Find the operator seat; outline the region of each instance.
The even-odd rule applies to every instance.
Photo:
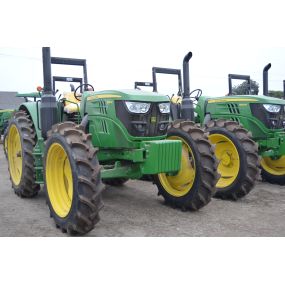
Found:
[[[63,98],[67,100],[67,101],[64,102],[64,112],[65,112],[69,114],[75,113],[79,111],[80,107],[80,101],[75,98],[74,96],[74,92],[66,92],[63,94]]]

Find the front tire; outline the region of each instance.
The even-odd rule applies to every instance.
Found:
[[[51,131],[48,132],[48,139],[46,143],[44,158],[44,170],[45,188],[47,196],[47,201],[51,214],[55,221],[57,227],[61,228],[63,232],[67,232],[72,235],[82,235],[91,231],[99,221],[99,212],[103,206],[101,195],[104,187],[101,181],[100,166],[96,156],[97,150],[92,145],[90,134],[85,134],[83,130],[70,121],[53,126]]]
[[[196,211],[209,203],[215,191],[215,186],[218,179],[217,167],[218,163],[215,157],[213,148],[209,142],[207,137],[203,130],[190,121],[175,121],[168,131],[167,139],[182,140],[182,155],[181,168],[177,175],[172,176],[164,173],[160,174],[154,176],[154,183],[158,186],[159,194],[163,196],[167,204],[186,210]]]
[[[233,121],[219,120],[214,120],[206,123],[206,129],[209,133],[209,138],[212,143],[216,145],[215,152],[216,157],[220,160],[218,171],[221,176],[217,184],[217,191],[215,195],[216,198],[236,200],[248,194],[254,187],[259,174],[259,166],[258,145],[253,141],[250,133],[239,124]]]
[[[269,157],[263,157],[261,160],[261,176],[263,180],[268,182],[272,184],[285,185],[285,156],[281,156],[280,158],[275,160]]]

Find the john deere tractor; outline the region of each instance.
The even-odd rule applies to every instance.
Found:
[[[1,140],[1,136],[4,135],[6,128],[7,128],[9,119],[11,118],[14,111],[20,103],[24,101],[20,98],[16,97],[14,92],[0,92],[0,142]]]
[[[218,171],[220,176],[216,186],[217,190],[215,197],[226,199],[236,200],[248,194],[254,186],[255,182],[259,175],[259,159],[258,152],[264,156],[274,153],[276,159],[280,156],[279,147],[284,148],[280,136],[280,130],[273,131],[266,129],[266,135],[265,132],[261,133],[261,128],[266,128],[260,118],[256,117],[256,113],[252,113],[253,108],[258,108],[262,109],[264,114],[266,113],[267,104],[277,104],[277,101],[263,96],[233,96],[214,98],[212,97],[202,96],[202,90],[196,89],[190,92],[188,80],[189,76],[189,71],[188,62],[193,55],[190,51],[185,57],[183,63],[183,77],[180,69],[174,69],[157,67],[153,67],[152,73],[153,77],[153,91],[157,92],[158,88],[157,79],[157,74],[171,74],[177,76],[178,80],[178,93],[169,97],[171,101],[171,118],[175,121],[185,117],[185,110],[193,110],[188,118],[189,120],[193,121],[205,130],[209,135],[209,139],[215,146],[215,154],[219,161]],[[269,136],[276,136],[272,140],[270,145],[268,145]],[[184,90],[186,85],[187,92],[182,92],[182,82],[183,80]],[[257,134],[261,135],[262,139],[257,140]],[[283,104],[283,101],[278,100],[278,104]],[[257,144],[254,140],[259,141],[259,149]],[[144,86],[142,81],[139,86]],[[252,135],[250,131],[254,131]]]
[[[0,142],[1,140],[1,136],[5,134],[4,133],[8,125],[8,122],[12,115],[13,111],[13,110],[8,109],[6,110],[0,109]]]
[[[170,103],[167,96],[148,92],[129,90],[112,90],[95,92],[93,86],[88,83],[86,60],[51,57],[49,48],[43,48],[44,89],[36,93],[18,95],[24,97],[33,97],[35,101],[21,104],[9,123],[7,139],[9,169],[13,188],[16,194],[22,197],[35,197],[43,184],[45,188],[48,206],[57,226],[69,234],[84,234],[92,230],[99,219],[99,212],[103,205],[101,195],[104,188],[101,179],[107,184],[120,185],[131,179],[137,179],[144,175],[153,175],[159,192],[168,204],[186,210],[197,210],[209,202],[214,192],[217,179],[217,163],[212,146],[203,130],[190,121],[180,120],[169,124]],[[76,65],[83,67],[83,82],[72,92],[57,98],[53,82],[59,78],[52,78],[52,64]]]
[[[215,99],[208,99],[208,103],[207,110],[215,117],[231,118],[231,120],[242,123],[245,128],[251,132],[254,140],[258,143],[261,160],[260,166],[261,168],[261,175],[264,181],[281,185],[285,185],[285,100],[268,97],[268,71],[271,67],[270,63],[263,68],[263,95],[252,95],[251,83],[250,76],[246,75],[241,75],[229,74],[229,96]],[[245,95],[233,95],[232,84],[232,79],[246,80],[248,88]],[[200,109],[204,107],[201,104]]]

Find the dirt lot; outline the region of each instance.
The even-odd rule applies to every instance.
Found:
[[[138,181],[131,181],[121,188],[107,187],[104,193],[104,199],[105,207],[101,213],[101,220],[96,227],[88,236],[285,236],[285,187],[277,186],[259,182],[254,190],[245,198],[237,202],[222,201],[215,199],[207,206],[198,212],[184,212],[170,208],[164,205],[162,198],[157,196],[156,188],[150,182]],[[0,236],[66,236],[55,228],[53,220],[49,218],[49,212],[45,202],[45,196],[42,190],[35,199],[20,199],[13,192],[8,174],[6,161],[3,154],[2,145],[0,147]]]

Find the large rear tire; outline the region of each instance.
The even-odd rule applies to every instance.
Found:
[[[263,180],[273,184],[285,185],[285,156],[282,156],[278,159],[273,159],[269,157],[263,157],[261,160],[261,176]]]
[[[211,120],[206,125],[206,129],[209,133],[209,138],[212,143],[216,145],[215,152],[216,157],[220,160],[218,170],[221,176],[217,184],[217,191],[214,197],[225,199],[236,200],[248,194],[254,187],[259,174],[259,166],[258,145],[253,141],[250,133],[239,124],[237,122],[224,120]]]
[[[47,197],[47,201],[51,214],[56,224],[63,232],[67,232],[72,235],[82,235],[91,231],[99,221],[99,212],[103,206],[101,195],[104,187],[101,181],[100,166],[96,156],[97,150],[92,145],[90,134],[85,134],[81,127],[71,122],[65,122],[53,126],[51,131],[49,131],[44,156],[44,170],[45,188]]]
[[[40,189],[40,185],[35,183],[35,173],[34,164],[33,149],[36,143],[36,136],[33,124],[29,116],[23,111],[19,111],[14,114],[12,119],[10,120],[8,128],[5,132],[4,141],[4,150],[8,160],[8,164],[11,182],[14,190],[17,195],[23,198],[30,198],[35,197]]]
[[[209,203],[215,191],[215,186],[219,176],[218,177],[217,169],[218,163],[214,154],[214,149],[211,145],[204,131],[192,122],[188,121],[175,121],[168,130],[167,139],[182,140],[182,158],[180,171],[174,176],[168,175],[164,173],[160,174],[154,176],[154,182],[157,186],[159,191],[158,193],[163,196],[167,204],[186,210],[196,211]]]

